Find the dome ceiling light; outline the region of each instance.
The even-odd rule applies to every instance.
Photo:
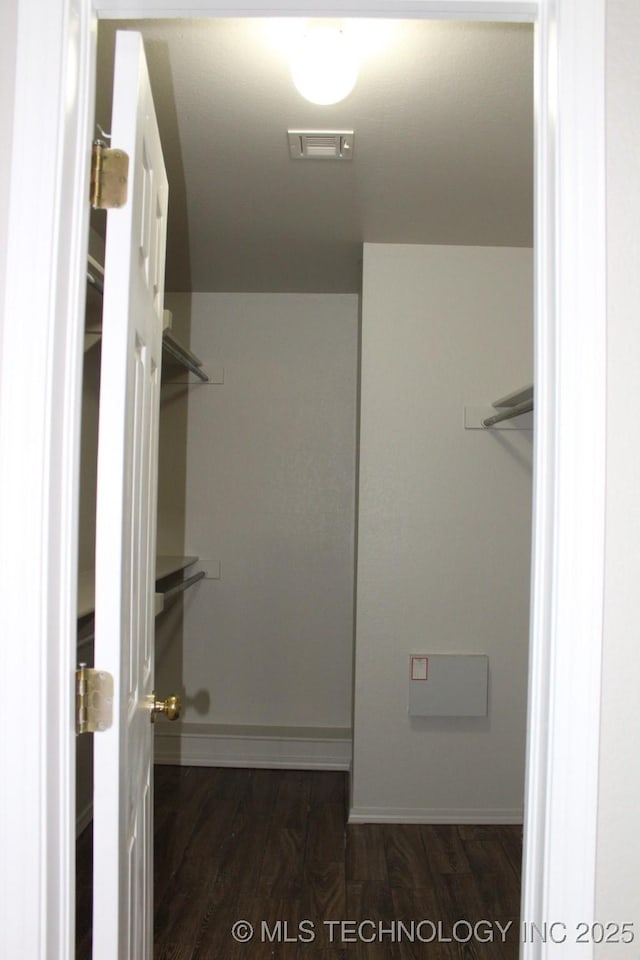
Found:
[[[309,27],[304,36],[291,64],[291,72],[294,84],[303,97],[313,103],[321,105],[329,105],[337,103],[346,98],[354,88],[358,75],[358,63],[355,49],[346,33],[338,26],[322,24]]]

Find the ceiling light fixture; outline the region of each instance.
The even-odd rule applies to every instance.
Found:
[[[321,105],[330,105],[340,102],[353,90],[358,76],[358,64],[354,48],[343,30],[333,25],[320,25],[309,28],[291,65],[291,71],[294,84],[303,97],[313,103]]]

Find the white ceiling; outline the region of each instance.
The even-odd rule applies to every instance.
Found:
[[[286,46],[304,21],[232,20],[103,21],[99,29],[97,120],[108,131],[114,34],[119,27],[143,32],[170,185],[170,207],[166,285],[168,290],[358,292],[362,241],[379,242],[530,246],[532,242],[533,150],[533,32],[530,25],[418,21],[350,21],[345,27],[364,43],[358,84],[346,100],[334,106],[317,107],[302,99],[291,83]],[[295,161],[288,156],[288,129],[354,129],[355,145],[353,162]]]

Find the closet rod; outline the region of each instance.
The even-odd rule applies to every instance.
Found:
[[[199,572],[183,580],[176,585],[164,591],[161,591],[164,600],[171,599],[184,591],[197,582],[203,579],[206,575],[205,571],[199,571]]]
[[[194,374],[203,382],[209,382],[209,378],[202,369],[202,363],[195,355],[176,340],[169,331],[164,329],[162,346],[173,359]],[[94,258],[88,255],[87,282],[102,295],[104,294],[104,269]]]
[[[183,347],[165,330],[163,337],[163,347],[173,359],[184,366],[191,372],[197,376],[202,382],[209,382],[209,378],[201,368],[202,364],[197,357]]]
[[[490,427],[500,422],[511,419],[522,414],[532,411],[534,407],[534,403],[533,399],[528,399],[517,404],[506,408],[500,412],[487,418],[482,421],[483,427]]]
[[[98,276],[94,276],[91,272],[87,271],[87,280],[88,284],[94,288],[99,294],[103,295],[104,291],[102,280]]]
[[[97,290],[99,294],[103,295],[104,291],[104,270],[101,264],[89,254],[87,260],[88,265],[87,272],[87,282]]]
[[[95,636],[93,630],[81,638],[77,642],[77,649],[79,650],[89,645],[94,642]]]

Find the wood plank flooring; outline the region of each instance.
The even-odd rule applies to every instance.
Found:
[[[347,826],[347,774],[321,771],[286,771],[160,766],[155,773],[155,960],[404,960],[516,960],[518,955],[521,842],[521,827],[512,826],[360,824]],[[90,865],[91,831],[87,829],[78,843],[78,885],[77,960],[90,959]],[[255,934],[247,943],[241,943],[231,935],[234,923],[249,922]]]

